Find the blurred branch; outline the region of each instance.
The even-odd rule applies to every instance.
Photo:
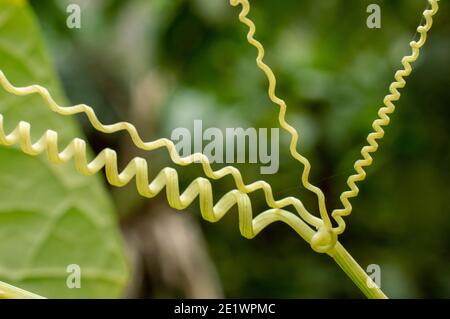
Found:
[[[8,284],[1,281],[0,282],[0,299],[45,299],[45,298],[38,295],[19,288],[13,286]]]
[[[148,297],[156,292],[169,290],[169,294],[179,294],[183,297],[190,298],[222,298],[222,292],[218,278],[207,252],[205,242],[200,229],[192,217],[175,211],[168,206],[160,204],[156,207],[149,207],[145,213],[133,216],[124,223],[123,229],[129,248],[135,275],[126,296],[131,298]]]

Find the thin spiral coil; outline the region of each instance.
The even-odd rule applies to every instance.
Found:
[[[271,68],[263,62],[265,51],[263,46],[254,36],[256,29],[254,22],[247,17],[250,11],[250,5],[248,0],[229,0],[232,6],[242,5],[242,10],[239,16],[239,20],[249,28],[247,36],[247,41],[258,50],[258,55],[256,61],[257,66],[263,71],[267,78],[269,83],[268,93],[270,100],[279,106],[279,122],[281,127],[291,135],[290,152],[293,157],[303,164],[304,168],[302,175],[302,182],[304,187],[317,195],[321,217],[324,222],[324,227],[328,232],[334,236],[341,234],[345,229],[346,224],[342,217],[350,214],[352,210],[352,206],[349,199],[358,195],[359,191],[356,183],[364,180],[366,176],[364,168],[371,165],[373,160],[370,154],[376,152],[378,148],[377,139],[381,139],[384,135],[384,131],[381,126],[387,126],[390,121],[388,115],[394,112],[395,106],[392,102],[400,99],[399,88],[403,88],[406,84],[404,77],[409,76],[412,70],[411,63],[415,62],[419,57],[420,49],[425,43],[427,38],[427,33],[430,29],[433,22],[432,18],[438,11],[438,0],[428,0],[431,5],[431,10],[424,10],[423,15],[426,22],[424,26],[420,25],[417,29],[420,35],[419,42],[413,41],[410,44],[413,54],[403,57],[402,62],[404,69],[396,72],[394,77],[396,81],[390,84],[389,90],[391,93],[384,98],[385,107],[380,108],[378,114],[379,118],[374,121],[372,125],[374,132],[370,133],[367,138],[369,145],[362,148],[361,152],[363,159],[357,160],[353,166],[357,174],[351,175],[347,180],[347,184],[351,190],[345,191],[340,195],[340,200],[344,207],[343,209],[337,209],[333,210],[332,215],[338,226],[331,228],[331,223],[329,219],[325,203],[325,197],[321,189],[313,185],[309,181],[309,176],[311,168],[310,162],[297,151],[298,133],[285,119],[287,107],[285,101],[276,96],[276,78]]]
[[[18,88],[12,85],[0,69],[0,83],[6,91],[19,96],[37,93],[42,97],[51,110],[62,115],[72,115],[84,112],[94,128],[103,133],[114,133],[120,131],[127,131],[136,146],[149,151],[164,147],[168,150],[170,157],[174,163],[183,166],[195,163],[201,163],[206,176],[212,179],[219,179],[227,175],[232,175],[237,186],[236,194],[245,195],[260,189],[264,192],[266,202],[272,209],[257,216],[254,221],[254,232],[247,231],[248,226],[241,226],[241,233],[246,237],[251,238],[269,224],[260,224],[259,219],[264,220],[282,220],[298,231],[301,228],[308,229],[311,238],[307,240],[316,252],[330,252],[337,242],[337,235],[345,231],[345,222],[342,217],[351,213],[352,207],[348,199],[357,196],[359,190],[355,182],[364,180],[366,175],[363,167],[371,165],[373,158],[369,155],[378,149],[376,140],[382,138],[384,134],[382,127],[389,124],[388,114],[392,113],[395,107],[392,102],[401,98],[397,89],[404,87],[406,82],[403,78],[411,73],[411,64],[418,58],[420,47],[426,42],[426,34],[432,24],[432,17],[438,10],[437,0],[428,0],[432,5],[432,10],[425,10],[426,25],[417,28],[421,35],[419,42],[411,42],[413,54],[402,59],[405,69],[395,73],[396,82],[390,85],[391,95],[386,96],[384,101],[386,106],[379,111],[379,118],[373,123],[374,131],[368,137],[369,146],[365,146],[361,152],[365,160],[357,160],[354,167],[358,174],[350,176],[347,182],[351,190],[343,193],[340,197],[345,209],[335,209],[332,215],[338,224],[337,228],[332,227],[325,205],[325,196],[321,190],[309,182],[311,163],[297,151],[298,133],[285,119],[287,107],[285,102],[276,96],[276,78],[270,67],[263,62],[264,49],[261,43],[254,38],[256,30],[255,24],[247,16],[250,10],[249,0],[229,0],[232,6],[242,5],[242,10],[239,15],[239,20],[250,28],[246,38],[250,44],[257,48],[258,54],[256,61],[257,65],[265,74],[269,82],[268,94],[271,100],[280,107],[278,119],[281,127],[291,135],[290,150],[293,157],[303,164],[302,183],[304,187],[317,195],[321,219],[307,211],[300,200],[294,197],[288,197],[275,201],[270,184],[260,180],[248,185],[244,183],[240,171],[234,167],[228,166],[214,172],[206,155],[198,153],[185,157],[180,157],[173,142],[164,138],[149,142],[144,142],[133,125],[126,122],[105,125],[100,122],[92,108],[84,104],[67,107],[58,106],[46,88],[36,85]],[[166,167],[154,181],[164,182],[158,194],[166,184],[169,204],[178,209],[186,208],[180,198],[187,194],[195,194],[189,187],[193,185],[206,185],[206,180],[209,186],[192,187],[199,192],[190,197],[191,201],[198,195],[202,204],[207,193],[212,199],[212,191],[209,180],[200,178],[193,181],[183,194],[179,195],[177,171]],[[131,181],[130,172],[136,174],[138,190],[143,196],[152,197],[139,182],[141,178],[136,163],[144,159],[135,158],[122,173],[118,174],[116,162],[115,168],[108,159],[116,159],[114,150],[105,149],[97,158],[86,166],[96,163],[104,163],[109,183],[121,187]],[[60,155],[56,156],[57,144],[47,144],[56,150],[48,149],[50,161],[59,162],[66,153],[70,154],[71,143]],[[214,207],[206,209],[203,205],[202,215],[206,220],[213,221],[220,219],[222,210],[215,212]],[[304,221],[318,230],[315,233],[296,215],[282,209],[289,205],[293,206]],[[33,153],[31,141],[23,134],[24,141],[28,141],[27,147],[23,148],[25,152]],[[91,171],[77,165],[80,171],[91,176]],[[74,139],[74,145],[83,144],[80,139]],[[284,217],[281,219],[273,219],[272,214]],[[176,185],[167,180],[172,175]],[[249,214],[239,213],[240,220]],[[36,145],[41,147],[43,137]],[[229,208],[241,201],[236,200]],[[14,132],[9,135],[11,142]],[[293,222],[292,217],[296,217],[297,222]],[[5,134],[3,141],[8,141]],[[29,124],[22,122],[23,127]],[[158,177],[162,174],[166,179]],[[304,226],[299,228],[299,222]],[[250,221],[252,216],[250,207]],[[248,210],[240,209],[239,212]],[[261,228],[256,226],[265,225]],[[297,229],[291,225],[296,225]]]
[[[294,197],[288,197],[275,201],[272,190],[271,185],[264,181],[260,180],[248,185],[244,184],[242,176],[239,170],[232,166],[227,166],[216,171],[212,170],[209,160],[204,154],[197,153],[184,157],[180,157],[173,142],[170,140],[163,138],[150,142],[144,142],[140,136],[136,128],[131,123],[125,122],[120,122],[109,125],[105,125],[101,123],[94,111],[89,105],[82,104],[66,107],[62,107],[56,103],[47,89],[38,85],[33,85],[25,87],[17,87],[11,84],[3,72],[0,69],[0,83],[7,92],[19,96],[26,96],[32,94],[37,94],[41,96],[51,110],[59,114],[67,116],[83,113],[85,114],[94,128],[103,133],[114,133],[120,131],[127,131],[135,145],[144,150],[151,151],[162,147],[166,148],[173,162],[181,166],[185,166],[194,163],[201,163],[206,176],[216,180],[228,175],[233,175],[238,190],[243,194],[248,194],[256,191],[260,189],[263,190],[267,204],[274,210],[280,210],[288,206],[292,205],[304,221],[317,230],[310,243],[313,250],[320,252],[327,252],[334,246],[337,241],[337,237],[330,232],[328,227],[324,227],[322,220],[308,212],[301,201]]]
[[[287,106],[284,100],[283,100],[276,95],[276,78],[271,68],[263,61],[265,53],[262,43],[255,39],[256,28],[255,24],[248,16],[250,9],[250,4],[248,0],[230,0],[230,5],[235,6],[241,5],[242,9],[239,15],[239,20],[248,27],[247,40],[249,43],[257,49],[258,53],[256,60],[257,67],[263,71],[268,80],[268,94],[271,101],[279,106],[279,111],[278,120],[281,127],[290,134],[291,138],[290,143],[290,154],[305,167],[301,176],[301,180],[304,187],[315,194],[318,198],[319,210],[321,218],[327,231],[331,230],[331,223],[326,209],[325,196],[321,189],[311,184],[309,178],[311,167],[309,160],[297,151],[297,147],[299,136],[297,130],[286,121],[286,116]]]
[[[343,216],[349,215],[353,209],[349,199],[358,196],[359,190],[356,183],[362,181],[366,178],[366,174],[364,167],[372,165],[373,159],[370,153],[375,153],[379,147],[377,140],[383,139],[384,133],[383,126],[388,126],[390,122],[388,114],[392,114],[395,110],[394,102],[399,100],[401,96],[399,89],[404,88],[406,84],[405,78],[411,74],[412,70],[411,64],[415,62],[419,57],[420,53],[420,48],[425,44],[427,37],[427,33],[433,25],[433,17],[438,11],[438,0],[429,0],[431,8],[424,11],[423,15],[425,19],[425,25],[420,25],[416,30],[421,35],[419,41],[413,41],[409,44],[412,50],[411,55],[403,57],[401,62],[404,67],[402,70],[398,70],[394,75],[395,81],[390,84],[389,88],[390,94],[386,95],[383,101],[384,107],[379,108],[378,115],[379,118],[374,121],[372,125],[374,131],[368,135],[367,139],[368,145],[364,146],[361,150],[362,159],[357,160],[354,164],[354,168],[357,173],[350,176],[347,180],[347,184],[351,190],[343,192],[339,198],[344,207],[341,209],[336,209],[331,213],[338,225],[334,230],[337,234],[341,234],[345,229],[346,225]]]
[[[280,200],[275,200],[272,191],[271,185],[264,181],[260,180],[247,185],[244,182],[240,171],[236,168],[232,166],[226,166],[216,171],[212,170],[208,157],[201,153],[197,153],[184,157],[180,157],[173,142],[167,138],[162,138],[149,142],[144,142],[140,136],[135,126],[127,122],[120,122],[108,125],[101,123],[94,111],[89,105],[82,104],[66,107],[61,106],[57,104],[47,89],[39,85],[33,85],[25,87],[17,87],[11,84],[3,72],[0,69],[0,83],[7,92],[19,96],[24,96],[34,94],[38,94],[43,98],[47,105],[52,111],[62,115],[69,116],[82,113],[86,115],[93,127],[97,130],[103,133],[110,134],[122,131],[127,131],[135,145],[139,148],[148,151],[152,151],[164,147],[168,150],[169,156],[174,163],[181,166],[186,166],[195,163],[201,164],[207,177],[215,180],[220,179],[227,175],[232,175],[235,181],[237,188],[244,193],[251,193],[260,189],[264,191],[265,197],[268,205],[273,208],[282,208],[291,205],[296,209],[302,218],[311,225],[317,227],[322,225],[321,220],[308,212],[300,200],[294,197],[287,197]]]
[[[278,221],[284,222],[296,231],[302,237],[309,243],[315,235],[314,231],[297,215],[282,209],[270,209],[258,214],[254,219],[250,199],[248,195],[238,190],[231,190],[219,199],[214,206],[213,199],[212,183],[206,178],[199,177],[193,180],[184,191],[180,194],[178,173],[175,169],[167,167],[162,169],[153,180],[149,181],[148,163],[145,159],[138,157],[133,158],[120,173],[118,167],[117,154],[114,150],[106,148],[89,162],[87,158],[86,143],[83,139],[75,138],[61,151],[59,151],[58,140],[58,134],[54,131],[48,130],[35,142],[31,142],[31,124],[21,121],[10,134],[5,133],[2,114],[0,114],[0,145],[11,146],[18,144],[24,153],[33,156],[38,156],[46,151],[49,162],[56,164],[64,164],[73,159],[77,170],[87,176],[94,175],[104,168],[108,182],[113,186],[122,187],[126,185],[134,178],[139,195],[149,198],[153,198],[165,189],[168,202],[170,206],[178,210],[186,209],[198,196],[201,215],[208,222],[217,222],[235,206],[237,206],[240,232],[244,237],[251,239],[271,223]]]

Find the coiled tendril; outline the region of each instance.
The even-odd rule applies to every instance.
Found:
[[[363,147],[361,151],[362,159],[357,160],[354,165],[356,173],[348,178],[347,183],[350,189],[341,194],[340,199],[345,208],[333,210],[332,215],[338,226],[333,228],[326,207],[324,194],[321,189],[311,184],[309,180],[311,165],[307,158],[300,154],[297,150],[299,135],[295,128],[286,121],[287,104],[276,95],[276,78],[270,67],[264,63],[264,46],[254,38],[256,30],[254,22],[248,18],[250,7],[249,0],[229,0],[232,6],[242,5],[242,9],[239,15],[239,20],[248,27],[247,41],[259,51],[255,62],[268,79],[268,93],[270,100],[279,106],[279,114],[278,119],[281,127],[291,135],[290,154],[304,166],[301,178],[303,186],[317,196],[320,218],[308,212],[299,199],[292,197],[275,200],[272,191],[271,185],[264,181],[259,181],[246,185],[239,170],[229,165],[214,172],[206,155],[198,153],[185,157],[179,155],[172,141],[163,138],[150,142],[144,142],[133,125],[124,121],[109,125],[102,124],[91,107],[84,104],[67,107],[62,107],[56,103],[46,88],[36,85],[17,87],[10,83],[4,74],[0,69],[0,83],[5,90],[17,96],[39,94],[53,112],[68,116],[80,113],[85,113],[94,128],[103,133],[128,132],[135,145],[141,149],[150,151],[165,147],[174,163],[183,166],[200,162],[207,177],[213,179],[219,179],[227,175],[233,176],[237,189],[229,191],[214,204],[212,187],[209,179],[198,177],[180,194],[177,170],[167,167],[158,172],[154,179],[150,181],[146,159],[135,157],[120,173],[118,169],[116,151],[106,148],[92,160],[88,161],[86,151],[86,142],[78,138],[73,139],[61,152],[58,147],[58,134],[48,129],[36,143],[31,141],[30,124],[22,121],[11,133],[5,134],[3,126],[3,117],[0,113],[0,144],[8,146],[19,144],[24,153],[35,156],[45,152],[52,163],[61,164],[74,159],[77,170],[86,175],[93,175],[104,168],[109,184],[120,187],[126,185],[134,178],[138,192],[143,196],[152,198],[165,189],[169,205],[179,210],[186,209],[198,196],[202,218],[208,221],[215,222],[221,219],[232,207],[237,206],[240,232],[245,238],[252,238],[271,223],[281,221],[289,225],[310,244],[313,250],[331,255],[367,296],[384,298],[384,294],[377,288],[367,290],[366,283],[367,275],[337,241],[337,236],[345,230],[344,216],[351,214],[352,206],[349,199],[357,196],[359,191],[356,183],[364,180],[366,176],[364,168],[371,165],[373,160],[370,154],[376,152],[378,145],[377,141],[384,136],[383,126],[387,126],[390,121],[388,114],[394,113],[395,107],[394,102],[400,99],[399,89],[404,87],[406,83],[404,78],[410,75],[412,70],[411,64],[418,59],[421,47],[425,44],[428,32],[433,24],[432,18],[438,10],[438,0],[428,0],[432,8],[424,11],[425,25],[417,27],[421,39],[410,43],[412,54],[402,59],[403,69],[395,73],[395,80],[389,87],[390,94],[384,98],[384,107],[379,108],[378,117],[372,124],[374,131],[367,136],[368,145]],[[248,194],[262,189],[267,203],[270,208],[254,217]],[[297,215],[283,209],[291,204],[299,214]]]

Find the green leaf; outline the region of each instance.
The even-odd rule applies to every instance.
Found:
[[[19,149],[0,146],[0,280],[46,297],[77,298],[120,297],[127,282],[128,270],[121,239],[117,227],[113,205],[99,177],[85,177],[76,172],[72,163],[61,165],[50,164],[45,156],[33,157],[23,154]],[[23,86],[37,83],[48,88],[59,103],[66,105],[62,91],[48,56],[34,17],[25,1],[0,0],[0,68],[14,85]],[[51,112],[39,96],[17,97],[6,92],[0,86],[0,112],[5,116],[5,126],[7,133],[21,120],[30,121],[34,140],[48,129],[53,129],[60,134],[60,146],[66,145],[72,138],[83,137],[74,118],[63,117]],[[69,275],[67,268],[71,263],[81,267],[81,288],[68,288],[66,282]]]

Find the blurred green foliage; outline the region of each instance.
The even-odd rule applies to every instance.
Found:
[[[74,103],[85,102],[93,105],[105,123],[129,118],[128,107],[133,101],[133,88],[150,73],[167,89],[157,117],[143,129],[148,139],[169,135],[175,127],[192,127],[193,119],[203,119],[205,126],[226,127],[277,127],[277,108],[266,97],[267,82],[255,65],[256,52],[245,40],[247,29],[237,22],[238,9],[230,7],[227,0],[189,0],[79,1],[82,8],[82,29],[69,30],[65,26],[67,1],[41,1],[32,1],[51,46],[68,95]],[[410,52],[409,46],[426,4],[425,0],[316,1],[312,0],[253,0],[251,15],[257,25],[256,37],[265,44],[269,63],[278,77],[278,93],[288,104],[288,119],[300,132],[299,151],[310,159],[313,166],[312,182],[325,190],[329,210],[339,205],[338,195],[347,188],[345,183],[374,120],[402,56]],[[381,265],[382,287],[390,297],[450,297],[450,201],[449,89],[450,85],[450,25],[448,1],[441,1],[441,7],[422,56],[408,82],[379,151],[356,200],[353,213],[348,219],[348,229],[340,239],[363,267],[373,263]],[[316,254],[285,225],[273,225],[251,242],[239,236],[235,214],[229,214],[218,225],[202,224],[227,297],[361,297],[360,293],[328,257]],[[272,183],[277,199],[289,195],[298,196],[311,211],[317,211],[316,199],[300,186],[301,167],[288,154],[288,136],[283,133],[281,138],[280,171],[274,176],[260,176],[258,166],[239,165],[247,182],[262,178]],[[366,27],[367,7],[371,3],[379,4],[382,11],[382,29],[370,29]],[[84,125],[95,149],[119,144],[121,136],[100,136]],[[171,165],[166,154],[148,155],[154,166]],[[202,171],[193,167],[181,170],[185,185]],[[234,186],[231,179],[213,183],[219,195]],[[252,196],[255,212],[262,211],[266,206],[261,193]],[[119,197],[119,205],[125,215],[127,205]],[[194,205],[190,212],[198,215]]]
[[[16,145],[11,147],[0,146],[0,280],[49,298],[116,298],[122,295],[128,280],[128,265],[117,227],[114,205],[100,177],[89,178],[78,173],[73,164],[55,165],[46,160],[46,155],[34,158],[25,154]],[[31,9],[23,3],[0,0],[0,68],[14,85],[23,86],[38,83],[47,87],[58,101],[64,101],[64,95],[48,54],[36,20]],[[75,120],[57,115],[44,106],[43,99],[37,94],[19,97],[9,93],[0,89],[0,112],[3,116],[2,127],[9,135],[22,120],[31,123],[31,138],[34,143],[49,129],[58,132],[58,142],[65,147],[74,137],[83,135]],[[82,270],[84,275],[80,289],[67,289],[68,265],[77,264]]]

